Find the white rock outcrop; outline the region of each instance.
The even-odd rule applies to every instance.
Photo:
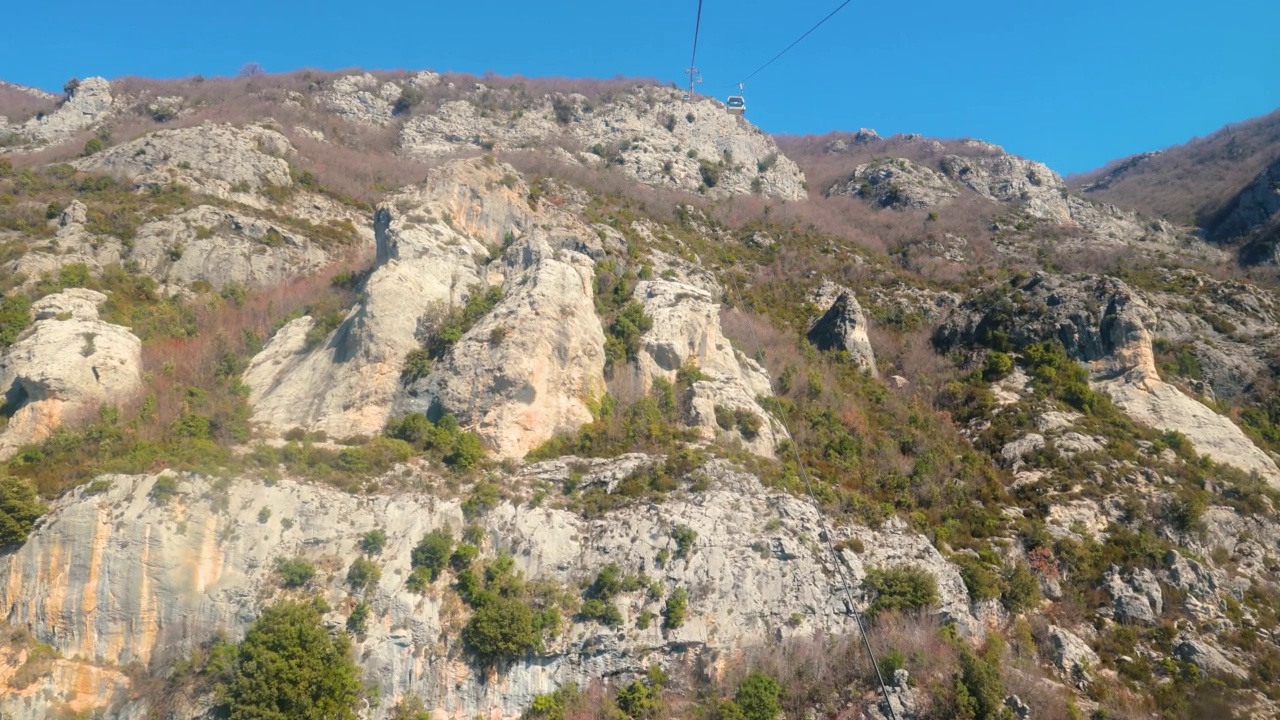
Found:
[[[850,176],[830,187],[825,195],[829,197],[838,195],[861,198],[883,207],[902,209],[917,209],[934,207],[948,202],[959,195],[959,189],[942,174],[932,169],[903,158],[886,158],[857,166]]]
[[[753,453],[772,458],[781,434],[770,414],[760,407],[757,398],[770,396],[772,392],[768,375],[760,365],[733,347],[721,329],[719,298],[703,288],[676,280],[655,280],[638,282],[634,295],[653,322],[652,328],[644,334],[635,365],[643,387],[647,391],[655,379],[662,378],[674,384],[681,367],[695,366],[703,377],[692,385],[689,403],[692,422],[708,440],[720,437],[738,438]],[[717,407],[736,413],[747,413],[759,420],[759,429],[754,431],[738,422],[728,429],[717,422]]]
[[[62,105],[52,112],[29,120],[18,128],[19,134],[29,138],[38,145],[50,145],[65,141],[81,131],[94,127],[105,119],[112,110],[114,101],[109,82],[102,77],[91,77],[81,81]]]
[[[486,107],[483,112],[468,100],[447,101],[438,112],[412,118],[401,131],[401,150],[408,155],[431,157],[455,152],[460,148],[481,145],[509,150],[553,145],[565,134],[587,151],[579,154],[581,161],[614,166],[645,184],[691,191],[702,188],[712,196],[758,193],[784,199],[801,199],[807,196],[800,167],[780,153],[772,138],[745,120],[728,114],[720,104],[707,98],[683,103],[680,92],[663,87],[635,88],[599,105],[589,106],[585,97],[575,95],[540,98],[518,112],[507,113]]]
[[[872,374],[876,374],[875,354],[868,334],[868,323],[862,308],[852,291],[829,281],[824,281],[819,287],[808,295],[807,300],[822,313],[813,321],[807,334],[809,341],[821,350],[845,351],[854,362]]]
[[[11,416],[0,432],[0,458],[6,458],[22,445],[41,441],[65,422],[96,411],[100,405],[118,403],[132,396],[141,387],[141,342],[126,328],[99,320],[97,306],[106,300],[106,295],[88,289],[70,289],[38,300],[31,309],[35,323],[12,345],[0,355],[0,392]]]
[[[195,127],[157,131],[76,161],[73,165],[82,170],[100,172],[128,178],[140,187],[181,183],[201,192],[223,198],[246,195],[267,185],[287,186],[292,184],[289,166],[284,157],[294,152],[286,137],[276,131],[257,125],[238,126],[208,123]]]

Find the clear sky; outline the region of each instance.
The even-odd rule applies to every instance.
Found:
[[[976,136],[1048,164],[1063,174],[1091,169],[1113,158],[1174,144],[1280,107],[1280,0],[923,0],[873,3],[856,0],[799,46],[747,84],[748,117],[769,132],[820,133],[835,129],[874,128],[883,135],[912,131],[939,137]],[[244,63],[255,60],[272,73],[301,68],[433,69],[441,71],[582,77],[638,76],[681,81],[691,50],[696,0],[530,2],[526,0],[376,2],[217,0],[190,2],[127,0],[108,6],[84,0],[14,3],[3,12],[8,30],[0,47],[0,79],[57,90],[68,77],[140,75],[155,77],[232,74]],[[698,61],[706,92],[723,97],[740,80],[837,6],[841,0],[705,0]]]

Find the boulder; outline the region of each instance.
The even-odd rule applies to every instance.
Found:
[[[1101,667],[1101,659],[1083,639],[1065,629],[1051,624],[1049,630],[1050,641],[1053,647],[1053,661],[1058,670],[1064,673],[1079,686],[1090,679],[1092,673]]]
[[[141,342],[127,328],[107,323],[98,318],[97,306],[106,300],[106,295],[88,289],[71,289],[37,300],[31,310],[36,323],[0,356],[0,394],[10,419],[0,432],[0,458],[7,458],[23,445],[42,441],[63,423],[96,411],[102,405],[118,404],[132,396],[141,386]]]
[[[822,314],[811,326],[807,334],[809,341],[820,350],[842,350],[848,352],[853,361],[872,374],[876,373],[875,355],[867,332],[867,321],[861,307],[852,291],[825,281],[815,292],[810,294],[809,301],[819,308]]]
[[[343,76],[335,79],[330,90],[319,95],[318,100],[321,106],[333,113],[350,120],[369,125],[379,127],[386,125],[393,117],[394,104],[400,96],[401,88],[393,83],[385,83],[381,85],[373,75],[366,73],[361,75]]]
[[[1146,625],[1156,625],[1164,608],[1162,591],[1159,584],[1151,571],[1144,568],[1123,573],[1117,566],[1112,566],[1103,578],[1103,586],[1108,592],[1113,600],[1116,619],[1122,622]]]
[[[1173,656],[1179,660],[1194,664],[1206,673],[1221,677],[1228,677],[1238,681],[1248,680],[1250,674],[1239,665],[1231,660],[1220,650],[1202,637],[1184,634],[1176,639],[1173,646]]]

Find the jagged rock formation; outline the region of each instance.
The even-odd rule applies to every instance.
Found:
[[[599,106],[588,107],[583,96],[543,98],[517,112],[481,111],[468,100],[447,101],[438,112],[410,119],[401,133],[401,148],[408,155],[433,157],[476,145],[506,149],[530,148],[553,144],[565,134],[586,151],[578,154],[580,161],[617,166],[632,177],[650,185],[694,191],[702,187],[712,196],[758,193],[791,201],[805,197],[804,177],[795,163],[780,154],[772,138],[740,118],[729,115],[718,103],[705,99],[685,104],[677,90],[652,87],[635,89]]]
[[[81,131],[95,126],[104,120],[112,110],[114,101],[108,81],[100,77],[92,77],[79,82],[78,86],[72,90],[64,103],[51,113],[34,118],[17,127],[17,133],[38,145],[49,145],[65,141]]]
[[[98,319],[97,306],[106,300],[106,295],[87,289],[70,289],[39,299],[31,308],[36,323],[0,356],[0,399],[10,420],[0,430],[0,459],[6,458],[22,445],[42,441],[67,419],[96,411],[101,404],[117,404],[128,398],[141,387],[141,342],[125,328]]]
[[[939,330],[935,338],[942,348],[971,343],[990,330],[1004,332],[1013,346],[1019,348],[1051,337],[1060,340],[1070,355],[1090,368],[1096,387],[1107,394],[1117,406],[1138,421],[1161,430],[1175,430],[1187,436],[1199,452],[1247,472],[1256,471],[1271,484],[1280,484],[1280,468],[1232,422],[1160,379],[1152,349],[1152,331],[1158,319],[1143,298],[1118,279],[1093,276],[1053,276],[1042,274],[1011,288],[1011,294],[1001,301],[966,302]]]
[[[889,158],[857,166],[848,179],[835,184],[826,192],[827,196],[840,195],[862,198],[883,207],[899,209],[912,208],[916,209],[932,207],[946,203],[959,194],[958,189],[941,174],[936,171],[903,158]]]
[[[692,423],[708,440],[727,434],[735,435],[754,453],[771,458],[780,437],[769,414],[757,403],[757,398],[771,395],[770,381],[762,367],[732,346],[721,330],[719,298],[703,288],[676,280],[649,280],[638,283],[635,294],[654,324],[644,336],[635,364],[646,391],[654,379],[663,378],[674,383],[681,367],[696,366],[702,378],[693,383],[689,402]],[[718,421],[717,407],[753,415],[760,421],[760,430],[749,433],[724,427]]]
[[[461,339],[424,380],[410,386],[398,409],[453,414],[464,427],[477,431],[497,453],[505,457],[521,457],[556,434],[573,432],[593,419],[588,403],[604,394],[604,332],[593,305],[594,262],[604,254],[598,238],[567,214],[545,211],[531,218],[527,232],[512,241],[490,269],[502,280],[505,298]]]
[[[297,427],[341,437],[380,433],[402,388],[401,373],[407,353],[420,347],[417,332],[420,318],[466,302],[468,296],[489,286],[487,266],[490,246],[501,246],[505,236],[526,233],[534,215],[519,187],[500,184],[511,169],[475,161],[456,161],[432,172],[423,185],[405,190],[379,206],[375,219],[377,266],[365,284],[360,304],[350,312],[345,321],[313,348],[304,341],[313,321],[306,317],[286,326],[251,363],[244,380],[250,386],[255,421],[282,432]]]
[[[1069,223],[1071,216],[1066,204],[1067,189],[1061,178],[1044,164],[1005,154],[976,157],[949,155],[942,160],[941,167],[946,176],[961,183],[981,196],[999,202],[1022,202],[1027,213],[1038,218],[1052,219],[1061,223]]]
[[[809,302],[819,309],[826,308],[811,326],[807,334],[809,341],[821,350],[842,350],[847,352],[856,363],[873,374],[876,373],[875,355],[867,332],[867,321],[862,309],[852,291],[825,280],[822,285],[809,296]]]
[[[322,569],[311,587],[333,606],[332,623],[341,624],[354,603],[344,576],[362,533],[378,526],[388,531],[380,581],[367,596],[373,611],[366,636],[356,647],[368,678],[380,687],[383,703],[365,716],[372,720],[387,718],[397,699],[411,692],[424,698],[436,718],[515,717],[539,694],[566,683],[643,670],[651,662],[666,664],[727,648],[771,642],[780,636],[849,631],[852,626],[829,554],[814,539],[821,530],[816,510],[796,498],[764,491],[755,479],[715,464],[703,469],[714,478],[711,490],[659,504],[643,504],[592,522],[564,510],[503,503],[481,519],[486,557],[507,550],[525,575],[573,586],[610,562],[618,562],[626,573],[645,572],[668,591],[685,587],[691,594],[688,614],[681,628],[617,631],[591,622],[570,624],[539,657],[512,661],[497,683],[471,665],[458,646],[459,607],[451,589],[420,596],[406,589],[411,548],[431,528],[465,524],[458,501],[405,494],[359,498],[326,487],[284,481],[268,487],[248,479],[219,484],[193,476],[180,477],[178,496],[165,505],[150,497],[157,476],[108,476],[110,488],[100,494],[67,498],[22,550],[0,558],[0,601],[9,622],[28,627],[58,651],[61,676],[94,677],[77,699],[84,708],[122,700],[131,681],[118,669],[135,661],[160,667],[182,658],[221,629],[238,639],[264,603],[283,595],[271,573],[275,557],[303,555]],[[925,538],[894,524],[880,530],[850,528],[866,547],[862,553],[843,553],[855,584],[870,566],[918,565],[938,575],[944,610],[967,627],[973,626],[962,581]],[[16,720],[40,719],[60,694],[57,678],[0,696],[0,710]],[[655,563],[659,549],[675,547],[669,531],[675,524],[697,528],[698,538],[687,558]],[[551,461],[503,482],[513,490],[535,478],[564,480],[570,469],[565,461]],[[644,457],[592,463],[583,482],[603,482]],[[622,594],[617,603],[629,628],[642,609],[658,607],[641,592]],[[147,705],[136,701],[112,717],[143,717]],[[273,508],[272,520],[260,523],[253,515],[262,507]],[[787,624],[795,612],[804,622]]]

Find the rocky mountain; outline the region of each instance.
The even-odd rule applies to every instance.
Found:
[[[1241,259],[1250,264],[1273,263],[1277,234],[1277,165],[1280,161],[1280,112],[1231,125],[1204,138],[1196,138],[1183,145],[1119,160],[1097,171],[1073,179],[1073,185],[1087,195],[1163,217],[1182,224],[1198,226],[1211,241],[1241,247]]]
[[[1272,160],[1259,162],[1268,118],[1248,124],[1248,150],[1213,158],[1221,178],[1249,175],[1232,194],[1158,192],[1142,177],[1199,145],[1123,162],[1084,185],[986,142],[858,132],[776,140],[716,103],[652,83],[543,80],[415,73],[300,73],[278,76],[69,82],[60,97],[0,84],[0,610],[0,712],[4,717],[213,718],[1018,718],[1275,717],[1280,700],[1280,399],[1275,278],[1239,264],[1240,246],[1264,257],[1275,215]],[[1168,210],[1217,204],[1212,225]],[[1160,203],[1126,199],[1141,185]]]

